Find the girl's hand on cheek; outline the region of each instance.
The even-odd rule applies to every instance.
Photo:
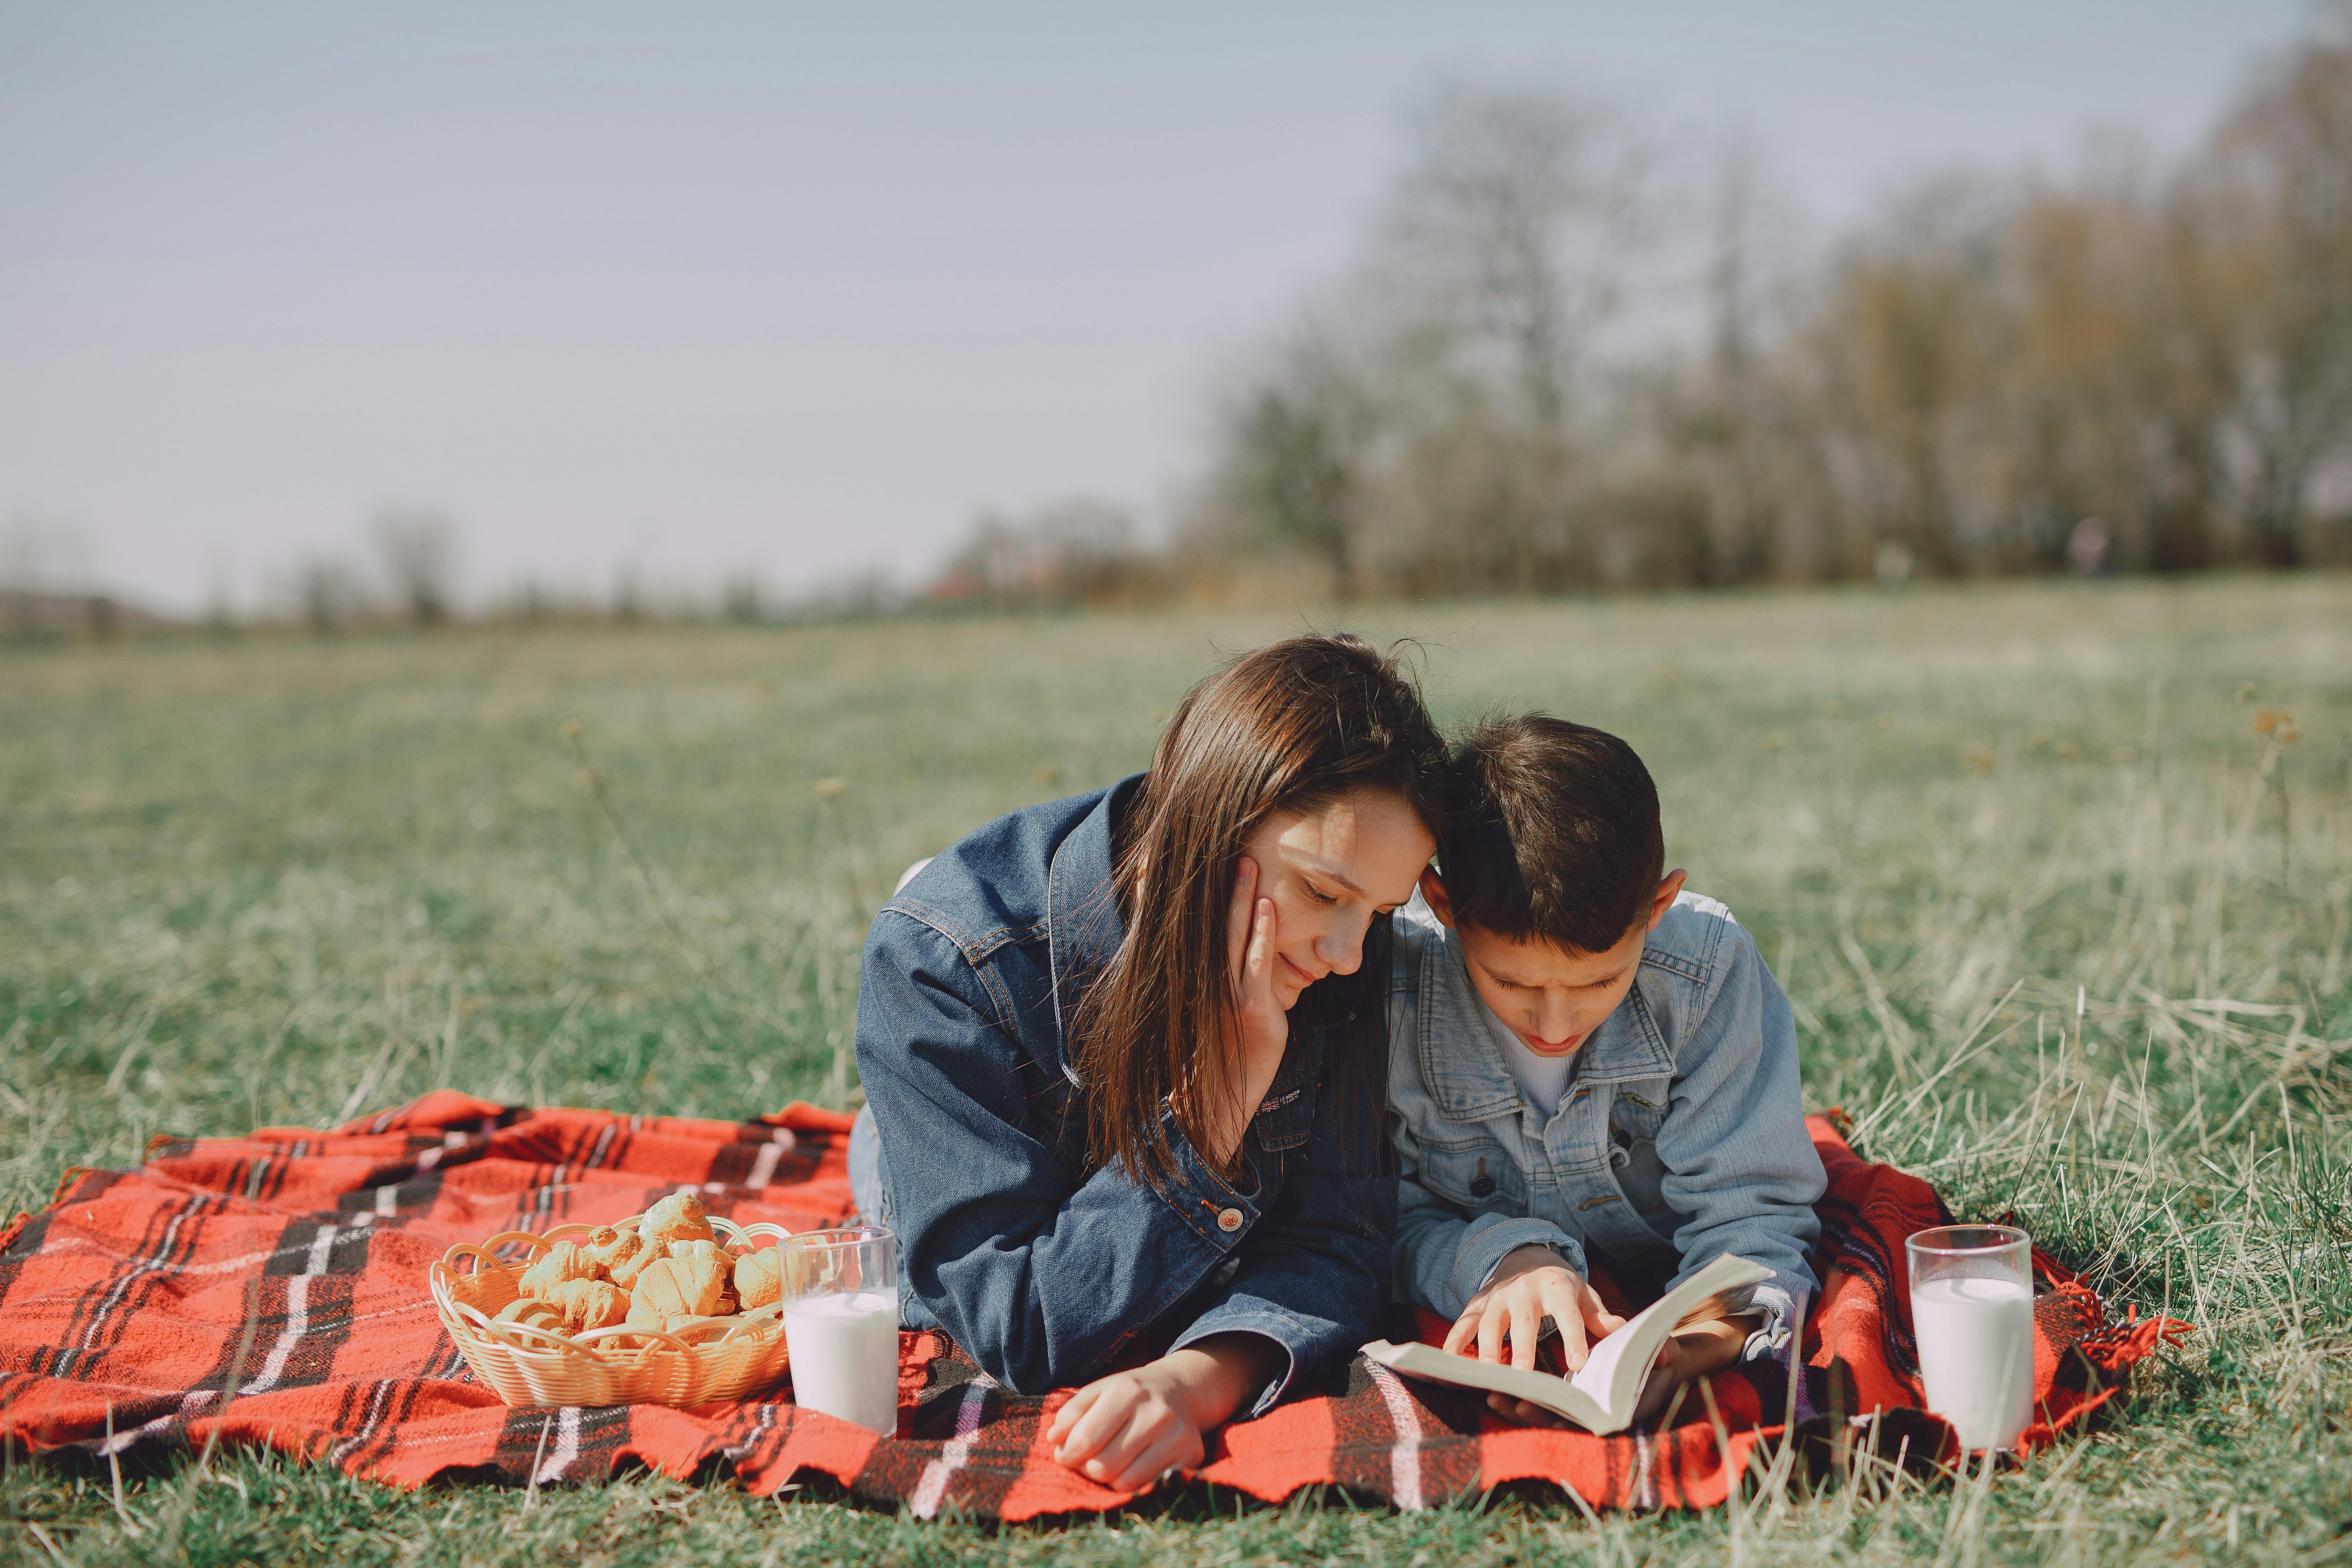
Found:
[[[1238,862],[1228,922],[1228,954],[1236,1008],[1238,1081],[1231,1085],[1232,1103],[1222,1107],[1199,1107],[1213,1146],[1207,1151],[1218,1164],[1229,1163],[1238,1149],[1252,1115],[1272,1086],[1286,1050],[1287,1016],[1276,985],[1277,916],[1273,900],[1257,896],[1263,882],[1261,868],[1246,856]]]

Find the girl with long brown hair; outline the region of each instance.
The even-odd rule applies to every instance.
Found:
[[[1432,852],[1445,750],[1401,667],[1352,637],[1308,635],[1259,648],[1193,687],[1171,719],[1149,771],[1106,790],[1013,813],[974,833],[921,868],[877,916],[865,952],[856,1048],[869,1102],[851,1150],[859,1207],[902,1238],[902,1323],[944,1330],[997,1379],[1025,1393],[1085,1382],[1048,1430],[1062,1461],[1107,1484],[1130,1489],[1202,1456],[1204,1434],[1244,1408],[1261,1409],[1375,1336],[1387,1300],[1394,1197],[1383,1129],[1387,916],[1410,896]]]

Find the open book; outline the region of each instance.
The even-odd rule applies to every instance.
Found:
[[[1683,1324],[1721,1313],[1725,1296],[1771,1278],[1771,1270],[1747,1259],[1726,1256],[1717,1258],[1593,1345],[1585,1366],[1570,1378],[1481,1361],[1420,1343],[1400,1345],[1382,1340],[1362,1346],[1364,1356],[1407,1376],[1498,1393],[1532,1403],[1602,1435],[1628,1426],[1663,1343]]]

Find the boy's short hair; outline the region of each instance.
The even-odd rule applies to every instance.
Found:
[[[1630,746],[1612,734],[1541,714],[1487,718],[1455,746],[1450,769],[1440,865],[1455,923],[1520,942],[1539,938],[1570,952],[1599,953],[1614,947],[1649,913],[1664,868],[1658,796],[1651,775]]]

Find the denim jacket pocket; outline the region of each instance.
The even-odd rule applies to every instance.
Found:
[[[1311,1135],[1318,1102],[1312,1082],[1284,1088],[1277,1085],[1260,1107],[1253,1124],[1259,1147],[1269,1152],[1283,1152],[1304,1145]]]
[[[1425,1188],[1468,1212],[1497,1211],[1514,1215],[1530,1214],[1528,1175],[1498,1143],[1479,1139],[1451,1146],[1423,1145],[1417,1180]]]
[[[1638,1143],[1654,1143],[1667,1113],[1670,1079],[1642,1081],[1616,1086],[1608,1112],[1612,1145],[1625,1149]]]

